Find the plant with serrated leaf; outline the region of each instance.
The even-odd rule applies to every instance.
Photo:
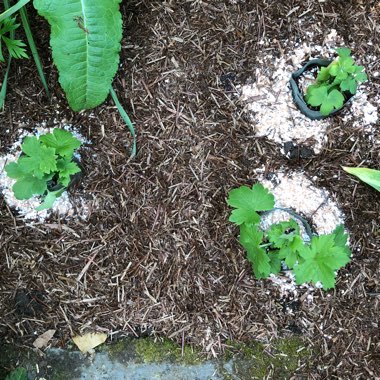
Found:
[[[21,25],[16,22],[16,17],[9,17],[4,19],[4,20],[0,22],[0,61],[5,63],[5,59],[2,51],[3,49],[3,42],[9,53],[13,58],[19,59],[17,58],[28,58],[25,48],[26,44],[19,40],[12,38],[13,32]]]
[[[322,67],[318,73],[315,83],[309,86],[306,91],[305,100],[310,106],[319,108],[322,115],[327,116],[332,112],[341,108],[348,96],[356,94],[358,85],[368,80],[367,76],[364,71],[364,67],[355,65],[354,59],[350,56],[351,52],[348,48],[343,47],[335,49],[339,56],[326,67]]]
[[[52,133],[45,134],[38,138],[34,136],[29,136],[25,138],[21,146],[22,153],[17,162],[12,162],[6,165],[5,170],[8,176],[16,181],[12,188],[16,199],[21,200],[29,199],[34,196],[41,196],[43,203],[35,209],[38,211],[45,209],[51,208],[55,201],[67,188],[70,182],[71,176],[81,171],[77,163],[73,161],[73,157],[74,151],[80,147],[81,143],[78,139],[73,136],[71,132],[61,129],[55,128]]]
[[[229,220],[240,227],[240,234],[239,241],[247,252],[247,258],[257,279],[266,278],[281,271],[283,264],[294,273],[297,283],[311,282],[315,284],[321,281],[324,289],[334,288],[336,271],[347,264],[350,260],[350,251],[347,245],[347,236],[344,232],[343,226],[339,226],[330,234],[315,236],[310,236],[311,240],[307,242],[303,240],[301,236],[299,223],[293,219],[272,224],[265,232],[260,226],[261,217],[260,213],[274,211],[274,196],[258,182],[251,188],[244,186],[230,191],[227,203],[234,208]],[[303,223],[306,230],[310,229],[305,220],[291,211],[282,209]]]

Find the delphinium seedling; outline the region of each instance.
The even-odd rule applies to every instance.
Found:
[[[38,211],[52,207],[56,199],[62,195],[69,185],[71,176],[81,171],[77,163],[73,161],[74,151],[80,147],[81,142],[68,131],[56,128],[52,132],[39,137],[31,136],[26,137],[21,145],[22,153],[17,162],[12,162],[6,165],[5,170],[8,176],[16,181],[12,188],[16,199],[21,200],[31,199],[34,196],[41,196],[42,204],[35,209]]]
[[[315,83],[308,86],[305,96],[305,100],[310,106],[319,108],[322,115],[327,116],[333,111],[341,108],[349,96],[356,93],[358,85],[368,80],[366,73],[364,71],[364,67],[355,65],[354,59],[350,56],[351,52],[348,48],[343,47],[336,49],[338,57],[326,67],[322,67],[318,73]]]
[[[247,252],[247,258],[251,265],[256,278],[266,278],[281,271],[282,263],[294,273],[297,284],[308,282],[315,284],[322,283],[324,289],[335,288],[336,271],[345,266],[350,260],[351,252],[347,245],[347,236],[342,225],[338,226],[332,233],[318,236],[312,236],[308,243],[301,236],[299,223],[293,219],[272,224],[267,230],[262,230],[260,226],[261,217],[260,213],[273,211],[275,203],[273,195],[259,183],[250,187],[242,186],[229,192],[227,203],[234,208],[229,220],[240,227],[240,242]]]
[[[19,40],[12,38],[13,32],[21,25],[16,23],[16,17],[9,17],[4,19],[4,20],[0,22],[0,61],[5,62],[5,59],[2,51],[3,49],[3,42],[9,53],[13,58],[28,58],[25,48],[26,44]]]

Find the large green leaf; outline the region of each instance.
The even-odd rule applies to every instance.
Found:
[[[93,108],[102,103],[109,93],[112,81],[118,67],[119,60],[120,42],[122,35],[122,21],[119,9],[120,0],[72,0],[68,1],[58,0],[34,0],[34,6],[41,16],[45,17],[51,26],[51,38],[50,42],[54,61],[59,71],[59,81],[65,92],[70,106],[75,111]]]

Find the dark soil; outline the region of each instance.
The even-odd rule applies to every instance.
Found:
[[[91,148],[82,152],[82,163],[86,174],[81,184],[71,189],[71,197],[88,194],[96,199],[86,222],[77,218],[63,220],[55,215],[45,223],[26,223],[0,199],[0,333],[4,340],[28,344],[47,329],[57,329],[52,345],[64,346],[72,335],[88,329],[106,331],[116,336],[154,334],[193,344],[214,356],[224,350],[227,339],[243,342],[258,340],[269,344],[275,337],[301,335],[316,354],[306,375],[313,379],[366,379],[380,377],[379,300],[380,194],[344,173],[340,165],[379,168],[378,134],[371,139],[338,115],[334,117],[323,152],[318,155],[294,154],[290,159],[280,154],[280,147],[264,138],[255,138],[237,97],[227,96],[235,86],[254,78],[258,53],[264,48],[257,43],[262,38],[279,41],[270,50],[286,49],[290,41],[300,41],[308,30],[315,33],[317,44],[332,27],[344,38],[347,46],[354,46],[356,56],[380,56],[380,5],[375,1],[271,1],[267,0],[223,1],[169,0],[165,1],[129,0],[122,3],[124,26],[120,68],[113,85],[138,130],[138,153],[136,159],[129,160],[130,135],[111,100],[91,111],[73,113],[68,107],[48,48],[49,36],[47,24],[30,9],[33,31],[54,99],[49,103],[31,60],[14,62],[4,111],[0,112],[0,135],[1,153],[5,153],[21,129],[32,130],[36,124],[46,120],[49,126],[67,120],[92,141]],[[243,250],[236,240],[238,231],[228,221],[229,210],[225,200],[229,190],[242,184],[252,184],[256,178],[254,169],[263,165],[268,173],[284,168],[302,170],[315,179],[314,183],[329,190],[344,212],[354,255],[351,264],[339,272],[336,291],[316,291],[313,304],[293,303],[290,314],[277,290],[266,281],[255,281]],[[367,70],[375,93],[379,92],[380,80],[372,75],[380,66],[380,58]],[[90,259],[91,263],[80,280],[76,280]],[[298,17],[308,10],[300,25]]]

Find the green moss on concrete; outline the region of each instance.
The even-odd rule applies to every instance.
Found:
[[[160,341],[155,341],[151,338],[136,339],[135,346],[137,358],[147,363],[168,361],[173,363],[184,364],[188,364],[188,365],[200,363],[204,360],[198,351],[187,345],[185,345],[182,354],[182,348],[171,340],[167,339]]]
[[[33,352],[17,346],[8,344],[0,344],[0,379],[5,379],[7,375],[18,367],[25,367],[25,369],[34,369],[30,362],[37,359],[37,355]]]
[[[306,363],[311,355],[311,351],[305,347],[301,338],[282,338],[277,340],[266,346],[257,342],[251,344],[229,343],[230,348],[228,356],[234,355],[234,373],[242,379],[261,379],[269,377],[279,379],[287,379],[292,376],[301,363]]]

